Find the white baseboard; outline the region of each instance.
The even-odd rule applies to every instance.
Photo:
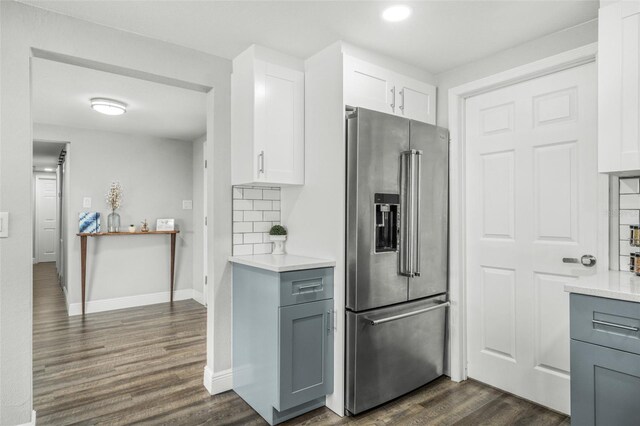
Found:
[[[233,386],[232,379],[232,369],[223,370],[222,372],[213,373],[209,367],[205,365],[204,372],[204,385],[208,392],[212,395],[218,394],[224,392],[231,390]]]
[[[19,425],[17,426],[35,426],[36,424],[36,411],[34,410],[32,410],[30,422]]]
[[[161,292],[156,293],[117,298],[90,301],[86,302],[85,309],[86,313],[93,313],[121,309],[148,305],[169,302],[170,298],[170,292]],[[174,301],[193,299],[197,297],[194,293],[194,289],[183,289],[174,291]],[[73,303],[68,305],[68,312],[69,316],[82,315],[82,303]],[[203,300],[201,294],[199,299]]]
[[[192,298],[199,303],[204,306],[205,306],[204,297],[202,293],[194,289]]]
[[[32,263],[34,264],[38,263],[36,259],[37,258],[32,258]]]

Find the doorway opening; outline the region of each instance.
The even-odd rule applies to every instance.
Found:
[[[34,407],[41,422],[59,423],[102,419],[107,423],[127,412],[131,423],[141,419],[135,406],[151,399],[158,400],[158,412],[167,407],[163,400],[189,397],[179,392],[196,382],[200,391],[208,395],[202,383],[202,368],[206,363],[206,229],[205,166],[207,131],[207,91],[148,80],[47,58],[32,58],[32,106],[35,166],[37,149],[60,149],[56,167],[41,167],[34,175],[34,278],[33,365]],[[91,99],[96,98],[118,99],[126,105],[126,112],[120,116],[104,115],[91,109]],[[106,201],[107,192],[115,181],[122,187],[122,197],[115,210],[120,218],[119,228],[110,228],[108,217],[114,210]],[[94,218],[91,227],[82,227],[86,217]],[[78,234],[88,235],[84,243]],[[59,397],[48,398],[54,390]],[[143,221],[150,232],[143,232]]]

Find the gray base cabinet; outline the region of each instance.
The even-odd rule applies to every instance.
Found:
[[[623,426],[640,424],[640,303],[629,302],[575,294],[571,295],[571,425],[610,425]]]
[[[325,268],[277,273],[238,264],[233,264],[233,389],[268,422],[273,425],[325,405],[325,396],[333,391],[333,268]]]

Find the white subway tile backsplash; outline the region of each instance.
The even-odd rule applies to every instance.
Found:
[[[280,200],[280,190],[264,190],[263,193],[263,198],[266,200]]]
[[[272,225],[271,222],[253,222],[253,231],[256,232],[269,232],[270,229]]]
[[[250,200],[234,200],[233,203],[233,209],[234,211],[243,210],[241,211],[248,210],[253,210],[254,206],[253,204],[254,202]]]
[[[233,225],[233,232],[236,233],[242,233],[253,232],[253,223],[251,222],[234,222]]]
[[[278,211],[264,211],[263,216],[263,220],[266,221],[279,221],[280,219],[280,212]]]
[[[620,186],[620,194],[636,194],[640,193],[640,178],[624,178],[619,180]]]
[[[640,194],[620,194],[620,204],[619,209],[640,209]]]
[[[236,255],[250,255],[254,254],[253,247],[255,246],[251,244],[245,244],[243,245],[234,245],[233,248],[233,254]]]
[[[258,189],[248,188],[243,190],[243,199],[259,200],[263,199],[263,189]]]
[[[619,224],[624,225],[639,224],[639,219],[640,215],[638,210],[620,210],[619,215]]]
[[[254,250],[254,254],[268,254],[272,252],[272,244],[270,243],[268,244],[257,244],[253,245]]]
[[[244,221],[249,222],[263,221],[263,212],[261,211],[255,211],[251,210],[253,211],[245,211],[244,214]]]
[[[281,216],[280,207],[280,188],[250,187],[237,186],[233,188],[233,255],[267,254],[272,252],[272,244],[268,233],[272,225],[280,223]]]
[[[243,235],[243,240],[244,244],[251,244],[262,243],[262,233],[246,233],[244,234]]]
[[[619,254],[622,255],[628,256],[632,253],[634,253],[640,251],[640,248],[631,246],[629,242],[627,241],[621,241],[620,244],[620,250]]]
[[[629,271],[630,269],[630,264],[629,266],[630,261],[630,257],[628,256],[620,256],[620,263],[619,265],[620,271]]]
[[[253,202],[253,210],[272,210],[272,201],[261,200],[257,200]]]

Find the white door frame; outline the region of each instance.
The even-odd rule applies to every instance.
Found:
[[[465,225],[466,221],[465,208],[466,193],[465,188],[465,114],[466,98],[500,88],[596,61],[597,51],[597,42],[556,55],[459,86],[449,90],[450,159],[450,167],[449,171],[450,187],[449,201],[450,205],[449,270],[449,294],[451,305],[449,310],[450,338],[449,344],[450,362],[450,376],[453,381],[459,382],[467,379],[467,339],[466,318],[467,314],[466,293],[466,262]],[[598,209],[601,213],[598,222],[598,266],[606,271],[609,267],[608,244],[609,219],[608,208],[608,176],[601,175],[598,188]]]

